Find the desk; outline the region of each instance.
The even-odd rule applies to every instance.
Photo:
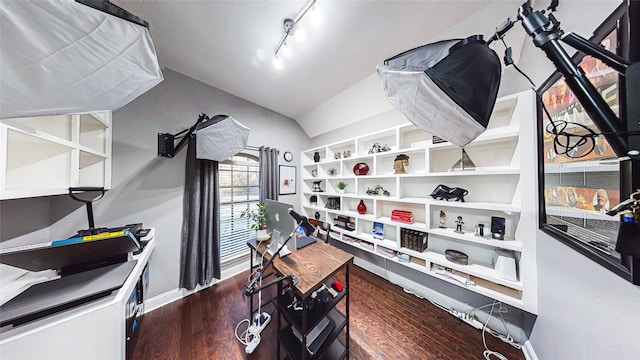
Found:
[[[349,354],[349,266],[353,261],[353,255],[325,243],[318,241],[286,256],[275,258],[272,264],[274,271],[281,275],[293,275],[299,280],[292,292],[283,294],[282,282],[278,284],[276,314],[278,334],[277,357],[280,360],[280,347],[283,346],[288,356],[293,359],[319,358],[342,359]],[[311,300],[312,293],[324,284],[329,286],[333,276],[341,269],[345,269],[346,281],[344,289],[335,298],[331,298],[325,303]],[[312,344],[301,346],[307,343],[307,335],[325,316],[336,326],[326,334],[326,339],[320,347],[313,350],[308,350],[308,346],[315,348]],[[303,304],[303,310],[295,310],[289,306],[292,301],[293,295]],[[343,298],[345,300],[346,310],[345,314],[341,314],[335,307]],[[342,344],[337,337],[346,328],[346,344]],[[260,244],[255,248],[260,254],[266,245]],[[301,335],[302,341],[298,340],[294,333],[294,329]],[[286,322],[286,327],[281,328],[281,316]],[[265,257],[269,257],[268,252]]]

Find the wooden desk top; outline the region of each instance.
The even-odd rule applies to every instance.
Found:
[[[277,272],[283,275],[293,274],[298,279],[298,283],[295,287],[303,298],[309,296],[314,289],[345,265],[353,261],[354,256],[342,250],[320,241],[315,242],[284,257],[278,257],[273,261],[272,265]],[[269,256],[268,252],[265,257]]]

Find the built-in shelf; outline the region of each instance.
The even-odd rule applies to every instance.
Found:
[[[111,185],[111,112],[71,115],[62,115],[0,120],[0,194],[0,199],[8,199],[65,194],[69,187],[102,187],[109,189]]]
[[[418,271],[426,276],[431,276],[537,314],[537,294],[535,234],[537,221],[536,191],[537,187],[535,144],[535,98],[533,92],[527,91],[498,99],[487,130],[463,149],[476,166],[472,169],[458,169],[453,166],[462,156],[462,149],[448,142],[434,143],[432,135],[408,124],[302,151],[301,196],[302,211],[308,216],[332,224],[331,239]],[[512,281],[499,277],[494,268],[497,248],[512,252],[517,265],[518,281]],[[425,233],[428,238],[427,250],[420,252],[404,247],[404,229]],[[435,199],[430,194],[440,184],[469,191],[462,201]],[[453,264],[442,255],[447,248],[469,253],[469,265]],[[492,216],[505,219],[505,240],[494,239],[490,236]],[[463,284],[454,277],[432,271],[434,264],[471,279],[473,285]],[[410,211],[414,222],[406,223],[392,220],[393,210]],[[402,173],[396,173],[396,157],[403,154],[410,158]],[[368,174],[356,176],[352,171],[354,164],[365,162],[369,168]],[[371,236],[375,223],[383,224],[383,238]],[[356,229],[349,230],[336,226],[346,216]],[[388,147],[388,151],[369,153],[375,143]],[[462,233],[455,232],[455,221],[458,216],[463,218]],[[366,193],[378,186],[387,191],[389,195]],[[484,224],[485,237],[476,235],[476,224]],[[357,212],[357,205],[362,200],[367,208],[364,214]],[[337,190],[337,184],[341,181],[348,184],[343,194]],[[320,182],[322,192],[313,192],[313,182]],[[445,214],[444,228],[440,227],[440,214]],[[336,200],[339,204],[339,209],[328,209]],[[309,202],[315,196],[317,203]]]

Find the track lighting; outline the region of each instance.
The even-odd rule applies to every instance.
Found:
[[[280,51],[284,46],[286,47],[288,37],[294,35],[296,26],[300,21],[305,14],[312,8],[316,1],[317,0],[310,0],[293,19],[289,18],[285,18],[283,22],[283,34],[275,49],[274,54],[277,58]]]

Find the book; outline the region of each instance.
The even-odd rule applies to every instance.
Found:
[[[383,239],[384,235],[384,224],[379,222],[374,222],[373,224],[372,235],[375,239],[379,239],[379,240]]]

